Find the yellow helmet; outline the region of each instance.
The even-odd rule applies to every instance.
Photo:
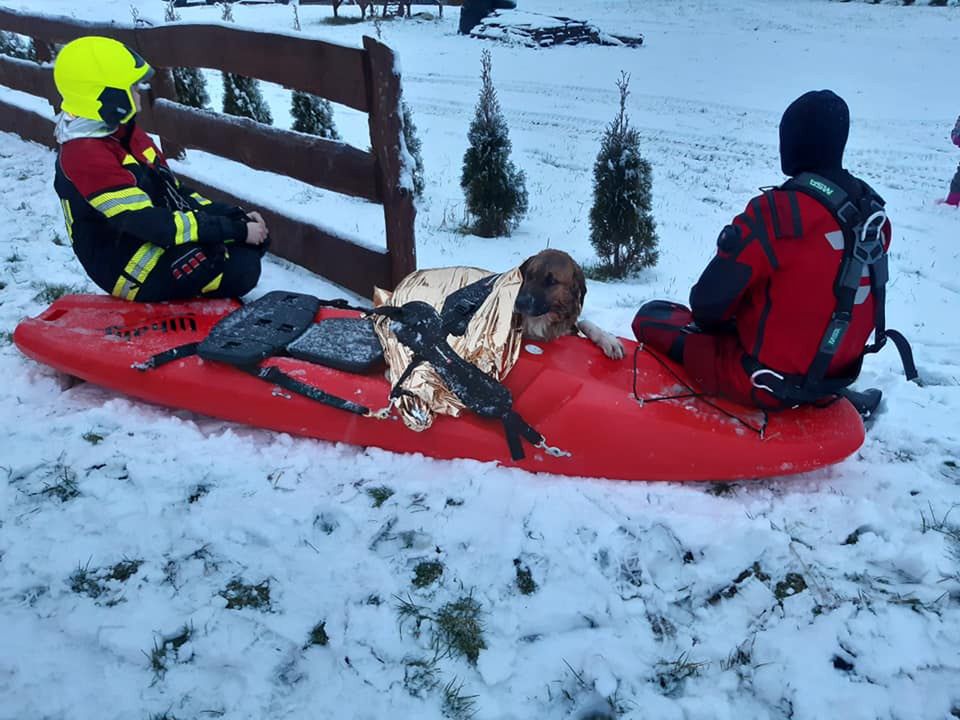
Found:
[[[130,120],[137,110],[130,90],[133,85],[152,76],[153,70],[139,55],[114,39],[97,36],[84,36],[71,41],[60,50],[54,63],[54,78],[56,86],[62,98],[62,110],[75,116],[104,121],[109,127],[115,127]]]

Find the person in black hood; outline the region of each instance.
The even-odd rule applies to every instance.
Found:
[[[850,122],[849,110],[845,101],[830,90],[808,92],[793,101],[784,112],[779,127],[781,168],[785,175],[794,176],[804,172],[830,173],[834,174],[841,171],[843,154],[848,137]]]
[[[850,123],[849,108],[843,99],[830,90],[809,91],[792,102],[784,112],[779,127],[781,168],[784,175],[794,177],[806,173],[814,173],[830,180],[849,192],[854,191],[859,195],[859,181],[843,168],[843,155],[849,133]]]
[[[882,308],[882,293],[873,291],[873,278],[866,265],[840,275],[841,266],[848,269],[848,246],[857,231],[849,219],[872,217],[871,236],[878,257],[884,257],[892,233],[883,209],[883,202],[869,186],[843,168],[843,155],[850,128],[850,113],[845,101],[829,89],[805,93],[788,106],[779,125],[781,170],[791,179],[778,188],[765,189],[719,234],[716,253],[691,291],[689,307],[665,301],[651,301],[640,308],[632,325],[637,339],[682,365],[703,392],[766,408],[781,408],[818,400],[848,386],[857,376],[865,348],[879,316],[873,302]],[[831,331],[838,316],[845,321],[841,331]]]

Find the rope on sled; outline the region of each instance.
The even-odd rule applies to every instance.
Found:
[[[692,398],[697,399],[754,432],[763,440],[769,419],[768,411],[758,408],[763,417],[763,423],[757,425],[711,401],[704,393],[696,391],[673,370],[666,361],[655,352],[640,343],[635,349],[633,361],[633,393],[636,400],[641,404]],[[641,397],[637,390],[638,368],[638,356],[641,351],[645,351],[659,363],[682,387],[686,388],[690,392],[650,397]]]

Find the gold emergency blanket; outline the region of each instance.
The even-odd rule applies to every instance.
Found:
[[[463,336],[447,336],[448,343],[460,356],[496,379],[501,381],[514,365],[520,353],[522,334],[519,321],[514,315],[513,308],[522,283],[521,273],[518,268],[501,275],[494,283],[491,292],[470,320]],[[401,306],[405,303],[416,300],[427,302],[440,311],[447,296],[456,291],[492,274],[488,271],[470,267],[452,267],[415,271],[402,280],[393,292],[375,288],[373,300],[375,307],[383,305]],[[431,426],[435,414],[442,413],[457,417],[465,406],[444,384],[429,363],[423,363],[414,370],[404,383],[403,388],[413,394],[400,397],[395,404],[406,426],[416,431],[423,431]],[[385,317],[376,317],[375,330],[381,342],[388,367],[387,377],[393,387],[412,360],[412,353],[398,341],[389,327],[391,321]]]

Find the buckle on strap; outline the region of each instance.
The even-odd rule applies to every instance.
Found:
[[[836,211],[837,217],[846,225],[852,225],[857,218],[858,210],[857,206],[849,200],[846,200]]]
[[[549,455],[556,457],[571,457],[572,453],[564,450],[558,447],[547,445],[545,438],[535,445],[536,448],[544,450]]]
[[[785,381],[785,377],[781,374],[770,369],[761,367],[751,373],[750,378],[751,383],[755,388],[767,391],[773,395],[778,396],[779,391],[763,383],[758,379],[763,375],[768,375],[775,379],[780,385],[782,391],[782,385]]]
[[[884,254],[883,238],[881,230],[887,219],[886,212],[882,208],[875,211],[863,222],[858,231],[852,254],[855,260],[866,265],[872,265],[881,259]]]

